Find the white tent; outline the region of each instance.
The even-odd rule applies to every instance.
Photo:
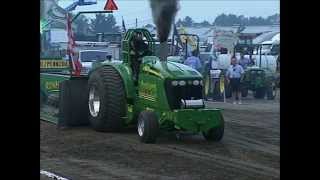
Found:
[[[273,42],[280,41],[280,31],[279,33],[275,35],[272,39]]]
[[[279,40],[280,38],[280,32],[278,31],[273,31],[275,32],[270,32],[264,33],[257,37],[253,40],[253,44],[259,44],[263,42],[272,40],[273,38],[279,34]]]

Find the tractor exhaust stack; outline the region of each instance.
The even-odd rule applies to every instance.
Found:
[[[161,42],[160,45],[159,49],[160,53],[160,58],[159,56],[160,60],[161,61],[165,61],[167,60],[168,52],[169,54],[168,46],[167,42]]]
[[[179,7],[178,6],[178,0],[150,0],[150,4],[152,11],[153,20],[156,26],[157,30],[157,35],[159,39],[160,43],[160,60],[162,61],[166,61],[169,51],[167,42],[171,27],[174,22],[175,17]]]

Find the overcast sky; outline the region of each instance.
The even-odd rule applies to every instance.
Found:
[[[177,15],[176,19],[180,18],[184,18],[185,16],[189,16],[196,21],[199,22],[206,20],[212,23],[217,15],[224,13],[227,14],[232,14],[248,16],[257,16],[266,17],[272,15],[276,13],[280,13],[280,0],[180,0],[180,9]],[[114,0],[118,6],[119,10],[113,13],[119,25],[121,22],[121,17],[123,16],[127,27],[131,27],[135,26],[135,18],[138,18],[138,26],[153,22],[151,15],[151,9],[149,5],[149,0]],[[80,11],[97,10],[102,10],[107,0],[98,0],[98,3],[95,5],[91,5],[87,6],[77,7],[74,12]],[[60,0],[59,3],[60,6],[65,7],[73,2],[73,0]]]

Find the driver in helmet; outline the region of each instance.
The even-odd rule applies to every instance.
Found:
[[[141,32],[136,32],[133,37],[132,41],[130,43],[131,49],[130,53],[131,57],[131,65],[133,73],[133,78],[136,84],[138,80],[139,71],[141,62],[142,62],[142,57],[147,55],[151,55],[151,52],[148,47],[148,44],[145,43],[143,39],[143,36]]]

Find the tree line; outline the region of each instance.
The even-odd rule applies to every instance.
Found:
[[[120,27],[116,25],[116,21],[115,17],[111,14],[107,15],[103,14],[96,14],[94,19],[89,19],[85,16],[84,15],[80,15],[73,23],[73,29],[76,36],[95,35],[98,33],[117,33],[121,31]],[[65,24],[57,23],[53,23],[50,28],[61,28],[66,29]],[[74,16],[73,13],[72,16]]]
[[[206,21],[198,22],[194,21],[191,17],[187,16],[183,19],[178,19],[176,23],[177,27],[181,25],[187,27],[208,27],[213,25],[222,26],[227,26],[240,25],[244,26],[257,25],[271,25],[280,23],[280,14],[276,14],[269,16],[265,18],[261,17],[246,17],[242,15],[238,16],[233,14],[222,14],[217,16],[214,21],[210,23],[210,22]],[[74,25],[74,30],[75,34],[79,36],[90,35],[94,35],[98,33],[118,33],[122,30],[120,26],[118,26],[115,17],[111,14],[106,15],[104,14],[96,14],[94,19],[88,19],[85,15],[81,15],[75,20]],[[65,28],[63,24],[62,25],[57,23],[52,25],[52,28]],[[145,27],[150,27],[154,26],[148,23]]]
[[[262,25],[268,25],[279,24],[280,22],[280,14],[276,14],[269,16],[265,18],[261,17],[246,17],[242,15],[238,16],[233,14],[219,14],[212,23],[205,21],[200,22],[195,22],[191,17],[187,16],[183,19],[178,19],[177,23],[177,27],[181,25],[187,27],[198,27],[196,26],[204,27],[213,26],[211,25],[224,26],[243,25],[243,26]]]

